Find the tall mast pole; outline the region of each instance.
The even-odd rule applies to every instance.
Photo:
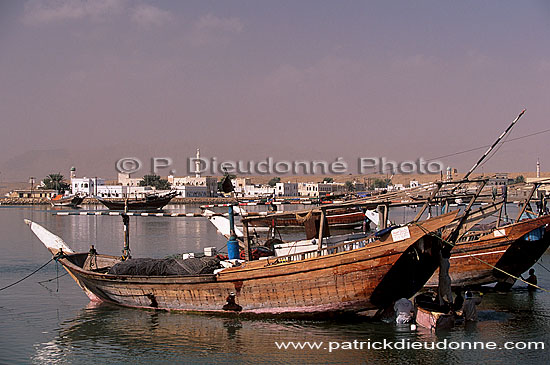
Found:
[[[497,139],[479,160],[472,167],[464,177],[463,180],[467,180],[468,178],[473,172],[490,153],[496,146],[509,132],[526,111],[526,109],[524,109],[508,127]]]

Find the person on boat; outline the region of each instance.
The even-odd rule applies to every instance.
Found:
[[[453,311],[456,313],[461,311],[464,303],[464,298],[462,295],[462,289],[461,287],[457,287],[455,290],[455,294],[456,296],[453,305]]]
[[[450,256],[450,249],[445,248],[441,250],[440,255],[439,276],[438,293],[439,305],[442,306],[448,305],[451,306],[453,302],[451,284],[451,279],[449,273],[450,264],[449,260]]]
[[[530,284],[537,285],[537,278],[535,274],[535,270],[534,269],[530,269],[529,271],[529,275],[530,275],[525,281]],[[536,291],[537,288],[531,285],[528,285],[527,289],[529,290],[527,291]]]
[[[465,322],[470,321],[477,321],[478,319],[476,306],[480,304],[481,302],[481,297],[474,297],[471,291],[466,291],[465,295],[465,299],[463,307],[463,313]]]
[[[396,324],[405,324],[410,322],[414,314],[414,306],[412,302],[406,298],[401,298],[395,302],[394,306],[394,310],[396,314]]]
[[[238,312],[242,310],[242,307],[235,302],[235,293],[233,292],[231,292],[226,299],[226,304],[221,308],[225,311],[236,311]]]

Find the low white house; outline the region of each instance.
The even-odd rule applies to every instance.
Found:
[[[275,192],[275,187],[272,187],[268,185],[245,185],[244,190],[244,196],[249,197],[270,196],[271,196],[276,193]]]
[[[317,183],[298,183],[298,192],[299,196],[308,197],[317,197],[319,196],[318,185]]]
[[[97,193],[96,195],[101,197],[104,198],[121,198],[126,197],[127,191],[128,186],[116,185],[102,185],[97,187]]]
[[[204,185],[192,186],[194,185],[183,185],[181,186],[173,186],[173,188],[177,191],[178,191],[179,196],[184,197],[208,197],[209,195],[208,187]]]
[[[405,186],[402,184],[392,184],[394,185],[389,185],[387,188],[388,191],[400,191],[405,190]]]
[[[298,183],[298,192],[299,196],[308,197],[322,197],[328,195],[332,193],[345,193],[346,189],[345,184],[339,183],[328,183],[324,182],[316,183],[308,182],[310,183]]]
[[[292,197],[298,196],[298,183],[287,182],[283,183],[284,182],[280,182],[276,184],[275,189],[275,195],[278,196],[294,196]]]
[[[192,186],[205,187],[207,192],[207,197],[213,197],[217,196],[218,182],[217,178],[209,176],[203,177],[194,177],[190,176],[180,177],[176,177],[169,175],[167,179],[171,185],[172,189],[179,189],[184,186]]]

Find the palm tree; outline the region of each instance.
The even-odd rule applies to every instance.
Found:
[[[145,175],[139,183],[139,186],[150,186],[155,188],[158,190],[169,190],[171,186],[169,182],[165,179],[161,179],[160,176],[156,175],[157,174],[153,174],[151,175]]]
[[[43,183],[45,189],[54,189],[61,193],[63,193],[67,188],[68,190],[69,186],[66,182],[62,181],[64,180],[64,176],[59,173],[52,173],[47,176],[43,179],[42,183]]]

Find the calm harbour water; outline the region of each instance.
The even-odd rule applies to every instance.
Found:
[[[434,334],[421,328],[413,331],[405,327],[359,319],[343,321],[256,320],[129,309],[106,305],[91,305],[86,296],[68,275],[41,284],[37,282],[57,277],[56,264],[51,263],[35,275],[15,286],[0,292],[0,363],[165,363],[169,362],[192,363],[473,363],[548,363],[550,340],[550,294],[545,292],[528,293],[520,283],[509,293],[486,293],[480,308],[480,321],[472,327],[459,326],[448,332]],[[55,216],[46,207],[0,207],[0,288],[12,283],[49,261],[51,255],[23,222],[24,218],[32,219],[61,237],[76,251],[86,251],[92,243],[100,253],[119,255],[123,240],[121,218],[105,216]],[[208,221],[202,218],[168,218],[143,217],[131,219],[130,235],[133,257],[163,257],[175,253],[199,251],[208,246],[224,247],[225,240]],[[370,350],[366,349],[336,350],[279,350],[274,342],[297,341],[351,343],[355,340],[367,342],[384,341],[493,341],[500,345],[507,341],[544,341],[546,350]],[[550,288],[550,273],[537,264],[536,269],[540,287]],[[167,210],[186,212],[199,211],[198,206],[168,206]],[[547,251],[541,262],[550,269],[550,255]],[[59,267],[59,276],[65,271]]]

